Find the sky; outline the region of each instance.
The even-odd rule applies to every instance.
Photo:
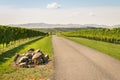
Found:
[[[58,24],[94,24],[111,25],[115,25],[120,24],[120,0],[0,0],[0,24],[6,24],[4,25],[11,24],[17,24],[34,23],[41,23]]]

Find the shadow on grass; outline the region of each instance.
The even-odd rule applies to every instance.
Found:
[[[19,51],[25,47],[27,45],[35,42],[38,41],[38,40],[43,38],[44,37],[39,37],[41,38],[38,38],[34,40],[30,41],[20,45],[21,46],[18,46],[12,49],[5,52],[1,54],[0,55],[0,64],[4,63],[5,62],[11,58]]]

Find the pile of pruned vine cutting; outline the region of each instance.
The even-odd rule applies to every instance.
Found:
[[[14,57],[14,63],[17,67],[26,68],[32,68],[36,66],[36,65],[40,65],[48,63],[49,59],[49,56],[44,54],[43,53],[42,51],[38,49],[38,50],[35,51],[32,47],[31,49],[30,49],[24,54],[19,54],[17,53]]]

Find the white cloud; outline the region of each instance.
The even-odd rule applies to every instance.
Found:
[[[104,8],[106,7],[90,8],[77,8],[69,9],[71,8],[63,9],[64,8],[57,10],[59,9],[53,10],[49,9],[33,8],[24,8],[8,7],[10,6],[6,7],[0,6],[0,24],[14,24],[31,23],[40,23],[42,22],[54,24],[67,24],[71,23],[76,24],[120,24],[120,7],[114,7],[114,8],[108,7]],[[91,16],[96,15],[95,17],[90,17],[91,14]]]
[[[97,15],[93,12],[89,12],[89,16],[92,16],[93,17]]]
[[[61,8],[61,5],[55,2],[48,4],[47,7],[49,9],[56,9]]]

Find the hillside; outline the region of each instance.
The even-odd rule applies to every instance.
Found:
[[[28,23],[26,24],[10,24],[10,26],[22,27],[29,28],[79,28],[92,27],[98,27],[96,28],[101,27],[107,28],[106,27],[108,28],[113,26],[102,25],[92,24],[83,24],[85,25],[77,24],[54,24],[40,23]],[[117,26],[118,26],[118,25],[117,24]]]

